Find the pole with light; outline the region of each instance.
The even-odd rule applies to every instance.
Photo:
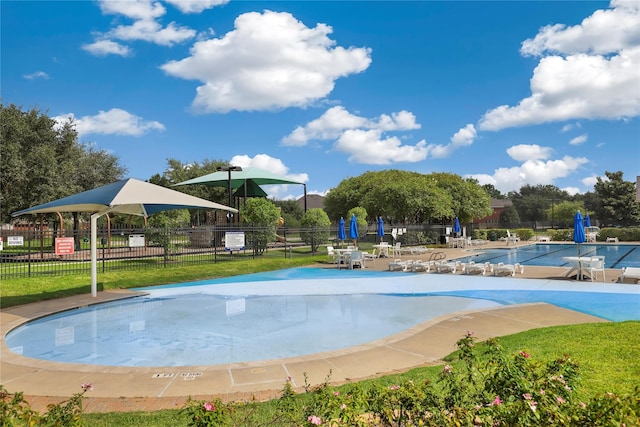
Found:
[[[232,199],[232,195],[231,172],[234,171],[242,171],[242,167],[238,166],[218,166],[216,171],[227,171],[228,173],[228,193],[229,201],[228,206],[231,207],[233,202]],[[231,222],[231,218],[227,215],[228,221],[229,222]]]

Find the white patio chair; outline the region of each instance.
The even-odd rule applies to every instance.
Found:
[[[595,278],[598,271],[602,273],[602,281],[605,281],[605,256],[593,256],[589,265],[589,272],[592,282]]]
[[[327,246],[327,262],[335,264],[336,263],[338,259],[338,255],[335,251],[334,247],[332,246]]]
[[[349,262],[349,269],[354,269],[355,266],[359,266],[361,269],[365,269],[365,264],[363,254],[361,251],[352,251],[351,254]]]

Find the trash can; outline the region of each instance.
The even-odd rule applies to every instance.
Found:
[[[445,244],[447,243],[446,236],[447,235],[441,235],[440,238],[440,244]]]
[[[490,235],[490,241],[497,241],[497,236],[496,232],[491,232]]]

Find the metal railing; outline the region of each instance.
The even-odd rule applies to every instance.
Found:
[[[228,225],[198,226],[186,228],[98,229],[97,248],[97,268],[99,272],[167,267],[171,265],[189,265],[218,263],[261,256],[290,258],[318,253],[320,246],[338,243],[336,226],[311,228],[263,227]],[[0,253],[0,278],[36,277],[44,275],[60,276],[74,274],[91,273],[90,229],[43,230],[31,228],[18,230],[1,230],[3,249]],[[426,240],[436,242],[440,231],[419,226],[402,227],[404,234],[392,238],[390,226],[386,237],[387,242],[402,238],[407,243],[422,243]],[[379,239],[373,226],[359,238],[359,243],[374,243]],[[406,239],[420,240],[412,242]]]

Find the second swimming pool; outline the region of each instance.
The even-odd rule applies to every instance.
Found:
[[[473,255],[458,259],[462,262],[473,261],[482,263],[487,262],[494,264],[501,262],[508,264],[515,264],[557,267],[569,267],[569,263],[561,258],[569,256],[577,256],[579,247],[575,244],[549,244],[537,243],[537,244],[514,247],[507,247],[500,249],[475,250]],[[640,245],[628,244],[580,244],[580,256],[605,256],[605,268],[640,267]]]

